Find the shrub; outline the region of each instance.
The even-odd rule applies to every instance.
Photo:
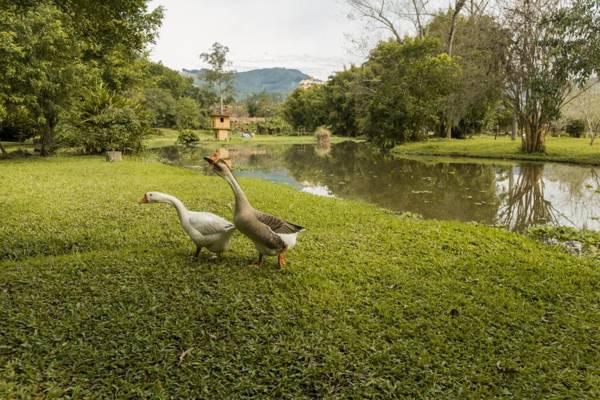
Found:
[[[583,136],[585,129],[585,123],[583,120],[579,119],[570,119],[565,126],[565,130],[569,136],[577,138],[579,138]]]
[[[197,145],[200,141],[200,140],[197,134],[190,130],[186,129],[182,130],[181,130],[178,136],[177,140],[177,144],[182,146],[189,147],[193,147]]]
[[[331,140],[332,134],[330,130],[324,127],[320,127],[316,129],[315,135],[316,139],[319,146],[326,146],[330,144]]]
[[[62,128],[60,139],[62,143],[76,147],[81,147],[85,153],[100,153],[110,150],[117,150],[133,152],[138,152],[142,147],[142,140],[153,132],[148,121],[150,116],[147,110],[137,101],[118,93],[106,89],[102,84],[92,89],[87,90],[82,100],[71,114],[68,120]]]

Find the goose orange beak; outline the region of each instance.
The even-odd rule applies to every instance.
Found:
[[[225,149],[224,151],[225,153],[225,157],[222,157],[222,150],[216,150],[210,157],[203,157],[209,164],[213,165],[219,162],[219,161],[223,161],[231,170],[231,164],[229,160],[228,159],[228,154]]]
[[[144,196],[140,199],[138,201],[139,204],[142,204],[149,203],[148,199],[145,193]]]

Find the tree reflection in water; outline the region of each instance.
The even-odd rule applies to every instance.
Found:
[[[552,206],[551,202],[545,199],[544,191],[545,187],[543,178],[544,164],[520,164],[519,166],[510,168],[508,179],[509,181],[508,192],[500,196],[505,199],[498,211],[498,218],[497,223],[506,227],[512,230],[522,231],[530,226],[544,224],[554,224],[557,220],[557,210]],[[519,170],[515,171],[514,168]]]
[[[319,156],[313,146],[292,146],[285,156],[286,167],[296,180],[318,186],[326,186],[335,196],[365,200],[381,207],[397,211],[408,211],[420,214],[426,218],[453,219],[468,221],[478,221],[490,224],[494,222],[498,203],[496,195],[494,168],[487,165],[456,163],[424,163],[419,161],[395,158],[381,153],[363,144],[352,142],[344,142],[334,146],[327,157]]]

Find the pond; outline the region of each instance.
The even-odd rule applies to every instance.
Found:
[[[416,158],[406,159],[385,155],[363,143],[344,142],[323,148],[305,144],[285,145],[257,145],[251,144],[224,146],[229,150],[235,175],[253,177],[291,186],[299,190],[317,195],[362,200],[393,211],[417,213],[429,219],[471,221],[505,227],[511,230],[522,231],[530,226],[543,224],[562,225],[595,230],[600,230],[600,168],[551,163],[508,162],[504,161],[482,161],[442,158]],[[174,146],[154,150],[162,161],[210,173],[202,157],[216,150],[214,145],[187,150]]]

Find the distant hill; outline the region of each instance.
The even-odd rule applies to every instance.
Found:
[[[265,68],[242,72],[237,72],[234,76],[234,85],[236,92],[236,97],[242,99],[254,93],[266,92],[272,94],[279,94],[286,96],[298,87],[299,82],[311,77],[296,69],[276,68]],[[202,85],[203,81],[202,77],[204,70],[191,69],[193,70],[183,69],[183,74],[194,78],[195,84]]]

